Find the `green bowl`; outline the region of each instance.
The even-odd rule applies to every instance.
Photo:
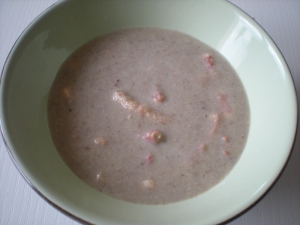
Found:
[[[297,121],[297,107],[295,91],[291,75],[283,58],[275,44],[262,28],[250,17],[236,7],[224,0],[126,0],[64,0],[57,3],[44,12],[23,32],[10,53],[3,70],[0,90],[1,108],[0,115],[2,132],[5,142],[14,162],[29,184],[42,196],[59,209],[84,222],[95,224],[150,224],[169,225],[183,224],[187,225],[214,224],[223,222],[241,213],[258,200],[271,186],[282,170],[289,156],[294,140]],[[244,151],[239,161],[225,179],[208,191],[194,198],[172,204],[151,206],[129,203],[114,199],[92,189],[73,174],[59,156],[52,142],[48,129],[46,111],[48,92],[59,67],[69,54],[78,47],[94,37],[117,29],[138,26],[150,26],[167,28],[181,31],[201,40],[221,53],[231,64],[238,74],[244,86],[249,100],[251,121],[248,140]]]

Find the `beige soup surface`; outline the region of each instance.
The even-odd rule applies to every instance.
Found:
[[[196,39],[180,32],[158,28],[131,28],[117,31],[95,38],[78,49],[63,63],[55,79],[50,92],[48,104],[48,122],[53,141],[60,155],[73,172],[80,178],[95,189],[115,198],[136,203],[149,204],[165,204],[187,199],[203,193],[221,181],[231,170],[241,155],[247,139],[249,124],[249,109],[247,97],[243,86],[236,73],[226,60],[213,49]]]

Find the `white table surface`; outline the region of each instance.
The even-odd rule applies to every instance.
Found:
[[[64,225],[79,224],[61,213],[46,202],[35,192],[31,188],[20,175],[9,156],[1,138],[0,143],[0,225],[33,225],[37,224],[46,225]],[[295,82],[297,93],[300,89],[300,0],[230,0],[256,20],[269,34],[278,46],[287,61]],[[300,142],[299,131],[298,133],[293,151],[285,169],[281,176],[273,187],[259,203],[243,214],[231,221],[230,225],[300,225],[300,152],[299,148]],[[21,33],[32,20],[47,8],[58,0],[0,0],[0,69],[2,69],[11,48]]]

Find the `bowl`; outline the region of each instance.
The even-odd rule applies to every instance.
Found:
[[[56,3],[36,19],[22,34],[15,44],[8,57],[2,72],[0,91],[1,108],[0,113],[2,135],[12,159],[30,186],[49,202],[63,212],[84,223],[99,224],[170,224],[174,225],[179,224],[191,225],[196,224],[217,224],[226,221],[243,212],[260,199],[272,185],[281,172],[288,159],[294,140],[297,121],[297,109],[296,96],[292,78],[284,59],[277,47],[264,30],[250,17],[230,3],[222,0],[167,0],[157,1],[135,0],[104,0],[94,1],[64,0]],[[74,50],[94,37],[117,29],[138,26],[152,26],[177,30],[190,35],[204,42],[219,52],[228,60],[239,76],[245,88],[249,102],[251,119],[248,139],[243,153],[232,171],[218,184],[204,193],[191,199],[167,205],[143,205],[124,202],[102,194],[91,188],[73,174],[60,157],[53,144],[48,130],[46,106],[49,91],[54,78],[61,64]]]

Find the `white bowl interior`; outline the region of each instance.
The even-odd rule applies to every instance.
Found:
[[[40,193],[59,207],[80,218],[91,223],[102,224],[187,224],[212,224],[219,223],[232,217],[244,210],[261,197],[274,181],[282,169],[289,155],[293,142],[296,128],[297,114],[296,97],[292,79],[286,64],[279,51],[267,34],[248,16],[228,2],[219,0],[179,0],[145,1],[131,0],[89,1],[67,0],[58,2],[32,23],[19,39],[11,52],[3,71],[1,86],[1,122],[4,138],[17,165],[27,179]],[[76,177],[63,162],[52,144],[47,125],[46,106],[49,89],[60,65],[72,51],[95,36],[121,28],[135,26],[154,26],[174,29],[191,35],[206,43],[223,54],[236,70],[245,87],[249,101],[251,113],[251,119],[249,137],[244,151],[236,166],[224,180],[212,189],[192,199],[162,206],[152,206],[132,204],[113,199],[98,192],[89,187]]]

